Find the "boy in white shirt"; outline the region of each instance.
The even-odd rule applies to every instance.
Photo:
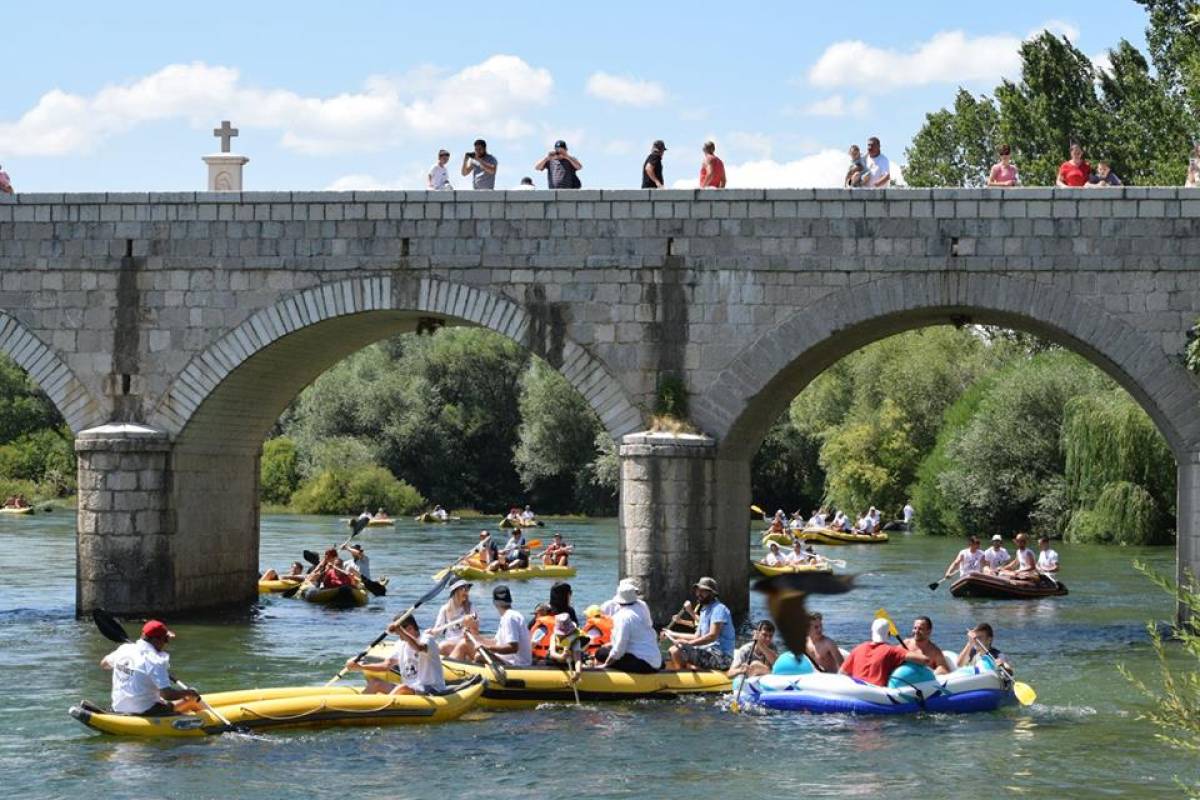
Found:
[[[512,608],[512,596],[507,586],[499,585],[493,591],[493,604],[500,616],[495,637],[481,641],[480,647],[511,666],[524,667],[532,666],[532,655],[530,633],[523,616]]]
[[[446,166],[450,158],[450,153],[443,149],[439,151],[437,161],[431,168],[427,176],[427,189],[440,191],[445,190],[454,190],[450,182]]]
[[[396,685],[384,680],[372,677],[367,679],[365,694],[436,694],[446,690],[439,647],[435,638],[431,634],[421,632],[413,614],[406,614],[389,626],[388,631],[398,636],[392,652],[383,664],[373,664],[370,668],[374,671],[392,670],[399,674],[402,682]],[[348,670],[364,670],[363,665],[355,660],[348,660],[346,666]]]
[[[1059,556],[1056,551],[1050,548],[1050,541],[1048,537],[1044,535],[1039,538],[1039,553],[1036,564],[1038,572],[1051,573],[1059,571]]]

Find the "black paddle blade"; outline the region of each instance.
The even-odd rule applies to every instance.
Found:
[[[928,583],[928,588],[932,591],[936,591],[940,585],[940,581],[935,582]]]
[[[92,610],[92,618],[97,628],[104,637],[118,644],[127,643],[131,641],[123,627],[112,615],[100,608]]]
[[[804,653],[809,625],[809,615],[805,605],[805,598],[810,594],[838,594],[850,591],[853,585],[853,576],[836,576],[818,573],[790,573],[763,579],[756,582],[752,588],[766,595],[769,611],[785,644],[794,653]]]
[[[361,516],[355,518],[351,523],[352,532],[350,538],[352,539],[359,534],[362,530],[366,528],[370,520],[366,517]]]
[[[364,586],[372,595],[378,597],[387,595],[386,585],[364,577],[362,579]]]
[[[307,549],[302,551],[302,555],[305,561],[314,566],[320,562],[320,559],[317,554]]]
[[[296,583],[296,585],[287,589],[280,593],[281,597],[288,598],[294,597],[303,585],[302,581],[301,583]]]

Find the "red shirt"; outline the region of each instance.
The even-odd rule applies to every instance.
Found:
[[[1073,161],[1069,160],[1061,165],[1058,173],[1060,181],[1069,186],[1076,187],[1083,187],[1087,182],[1091,172],[1091,168],[1088,162],[1084,161],[1077,165]]]
[[[894,670],[906,661],[908,651],[901,647],[885,643],[865,642],[855,647],[842,664],[841,672],[875,685],[886,686],[888,678]]]
[[[710,174],[708,167],[708,162],[702,163],[699,184],[701,188],[710,187],[721,187],[726,178],[724,165],[722,160],[714,155],[711,160],[712,170]]]
[[[346,585],[351,585],[350,579],[340,571],[330,568],[325,571],[324,584],[325,588],[331,588],[340,587]]]

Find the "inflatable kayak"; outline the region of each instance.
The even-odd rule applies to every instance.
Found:
[[[438,723],[456,719],[472,708],[481,698],[485,682],[479,678],[472,678],[448,689],[446,693],[434,696],[412,695],[366,695],[351,687],[287,687],[209,694],[204,698],[233,725],[258,730],[278,728]],[[85,702],[68,710],[70,715],[89,728],[108,734],[160,738],[199,737],[225,732],[224,724],[209,711],[154,717],[144,717],[111,713]]]
[[[753,562],[754,566],[758,572],[768,577],[785,574],[813,573],[826,574],[832,573],[833,567],[828,563],[807,564],[799,565],[770,566],[760,562]]]
[[[448,516],[445,518],[440,518],[429,512],[427,512],[415,518],[415,521],[422,523],[445,523],[459,521],[462,519],[456,516]]]
[[[19,515],[27,515],[32,514],[36,511],[31,505],[26,507],[0,507],[0,513],[4,514]]]
[[[1017,580],[1002,576],[979,573],[972,573],[955,581],[950,588],[951,594],[956,597],[965,597],[1005,599],[1025,599],[1068,595],[1067,586],[1060,581],[1051,580],[1043,575],[1036,581]]]
[[[590,668],[585,668],[576,687],[582,702],[601,702],[674,697],[679,695],[725,693],[731,690],[731,681],[722,671],[710,670],[661,671],[653,674],[638,674]],[[443,670],[447,682],[479,677],[487,681],[479,706],[490,709],[509,709],[530,708],[544,702],[574,703],[575,699],[566,670],[555,667],[539,666],[505,669],[506,684],[499,684],[488,665],[443,659]],[[393,672],[372,672],[373,676],[397,682],[400,677]],[[384,659],[390,652],[390,647],[372,649],[372,654]]]
[[[300,581],[282,580],[258,580],[258,594],[267,594],[283,592],[299,585]]]
[[[345,586],[320,589],[310,585],[296,593],[304,600],[311,603],[334,607],[345,608],[367,605],[369,597],[367,591],[359,586]]]
[[[468,580],[476,581],[497,580],[523,580],[543,578],[567,578],[576,576],[576,567],[571,565],[561,566],[555,565],[532,564],[527,568],[493,572],[489,572],[481,567],[471,564],[462,564],[453,568],[453,572],[459,577]]]
[[[805,529],[796,533],[803,541],[831,545],[854,544],[871,544],[886,543],[889,539],[889,535],[884,532],[872,534],[846,532],[826,528],[824,529]]]
[[[761,542],[763,546],[767,546],[772,543],[776,543],[783,547],[788,547],[792,546],[794,539],[791,531],[776,532],[771,532],[769,529],[761,534]]]
[[[498,527],[503,529],[522,528],[529,528],[538,527],[542,524],[537,520],[514,520],[506,517],[499,523]]]
[[[906,663],[894,672],[885,688],[844,675],[812,672],[800,675],[772,674],[750,679],[745,686],[742,697],[746,702],[774,710],[823,714],[849,714],[882,715],[927,713],[966,713],[987,712],[1016,703],[1012,679],[986,655],[978,665],[961,668],[947,675],[937,676],[926,667]]]

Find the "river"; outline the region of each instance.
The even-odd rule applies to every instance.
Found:
[[[997,642],[1039,694],[1036,705],[985,715],[880,719],[734,714],[718,699],[549,707],[523,712],[475,712],[449,725],[286,732],[168,742],[121,740],[92,733],[67,716],[66,707],[84,697],[108,704],[108,676],[95,665],[111,647],[89,623],[74,618],[74,517],[62,512],[22,519],[0,518],[0,548],[12,557],[0,598],[0,761],[12,787],[34,798],[273,798],[278,797],[517,798],[571,795],[590,798],[669,796],[940,798],[968,795],[1074,798],[1178,796],[1172,775],[1195,781],[1200,769],[1153,739],[1153,728],[1135,718],[1145,704],[1116,672],[1118,662],[1140,671],[1154,665],[1143,625],[1172,615],[1171,603],[1130,566],[1136,556],[1171,572],[1173,550],[1059,545],[1070,596],[1029,602],[965,601],[927,590],[959,543],[920,536],[896,536],[889,545],[833,548],[860,577],[857,592],[817,601],[829,634],[846,647],[864,639],[875,608],[886,607],[904,628],[921,612],[934,618],[934,639],[944,647],[960,647],[967,626],[986,619],[997,629]],[[172,666],[180,678],[205,690],[312,683],[327,679],[429,584],[430,574],[471,544],[479,524],[437,526],[402,523],[395,529],[368,529],[362,536],[376,576],[391,574],[390,594],[359,610],[333,611],[294,600],[268,597],[242,617],[207,623],[173,623]],[[577,609],[611,596],[616,577],[617,532],[614,520],[555,524],[577,545],[579,576],[573,581]],[[262,519],[262,564],[284,568],[304,548],[315,550],[341,538],[345,529],[330,518],[273,516]],[[526,612],[545,597],[549,582],[512,583],[517,608]],[[485,631],[495,625],[485,586],[476,586],[474,597],[485,609]],[[430,625],[436,603],[418,615]]]

